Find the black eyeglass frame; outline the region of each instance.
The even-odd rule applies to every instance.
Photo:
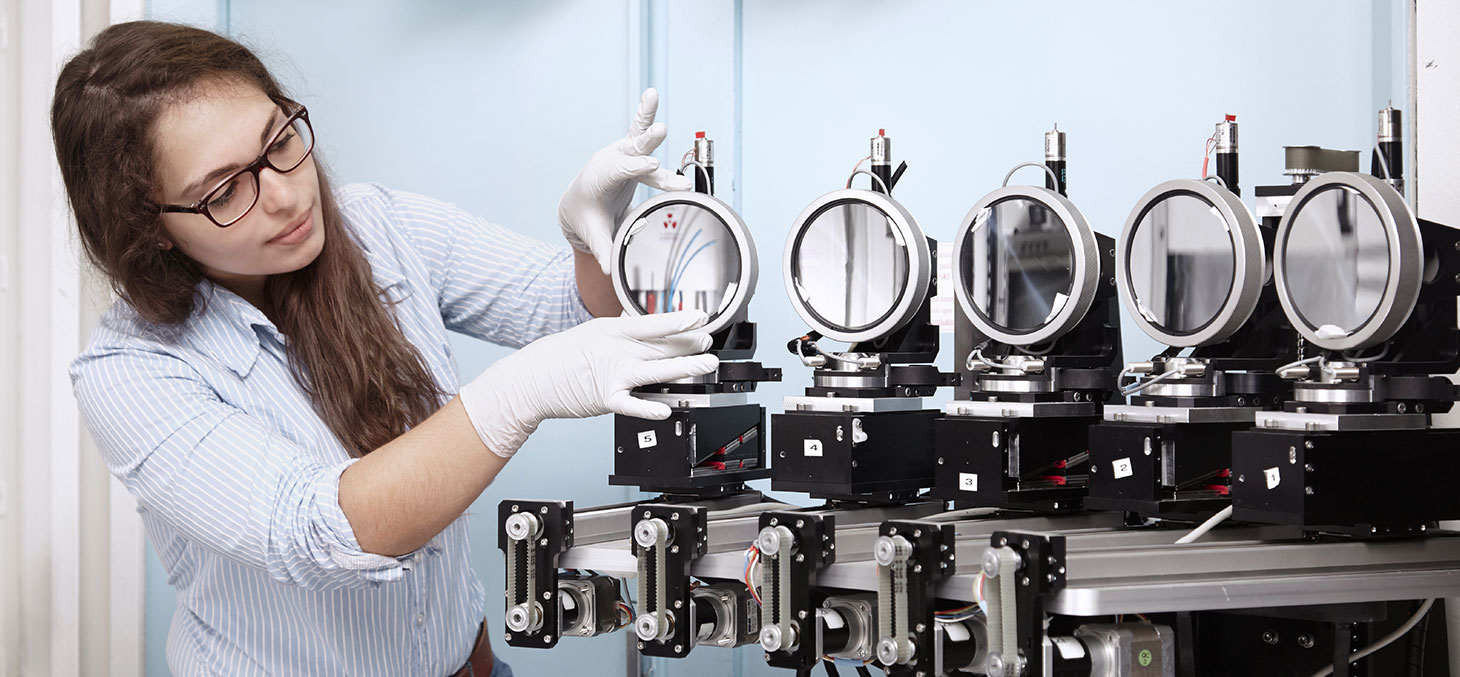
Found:
[[[283,100],[280,105],[290,105],[298,107],[294,112],[288,115],[280,129],[271,136],[260,154],[252,163],[229,175],[218,183],[197,201],[190,205],[161,204],[159,209],[163,213],[181,213],[202,214],[220,228],[225,228],[234,224],[246,217],[257,204],[262,189],[259,174],[265,167],[284,174],[294,171],[312,154],[315,138],[306,107],[291,101]],[[240,215],[226,222],[221,222],[212,215],[207,206],[217,193],[245,173],[251,174],[255,185],[253,201]],[[309,146],[294,165],[288,168],[282,168],[274,165],[268,158],[271,148],[296,120],[302,120],[309,133]]]

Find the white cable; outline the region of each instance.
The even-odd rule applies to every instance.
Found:
[[[1286,364],[1280,367],[1274,372],[1279,374],[1291,368],[1315,363],[1323,360],[1323,355],[1312,357],[1299,360]]]
[[[857,169],[850,174],[847,181],[847,188],[850,189],[852,182],[856,175],[862,174],[868,176],[883,188],[883,194],[890,194],[890,188],[882,178],[876,174],[868,170]]]
[[[1389,351],[1389,343],[1387,342],[1382,345],[1382,350],[1377,354],[1365,357],[1354,357],[1348,352],[1343,353],[1343,358],[1348,361],[1356,363],[1361,363],[1377,361],[1386,357]]]
[[[854,165],[852,172],[848,177],[847,188],[851,188],[852,177],[856,175],[864,163],[871,159],[871,154],[862,158]]]
[[[703,174],[708,187],[711,182],[711,178],[708,171],[708,168],[698,160],[690,160],[682,164],[680,171],[682,173],[685,168],[694,165],[697,169],[697,173]]]
[[[1223,188],[1228,188],[1228,187],[1224,180],[1220,176],[1216,175],[1209,175],[1203,178],[1204,181],[1210,181],[1215,180],[1215,182]]]
[[[965,362],[965,364],[970,370],[975,362],[980,363],[994,370],[999,370],[1012,368],[1000,363],[994,362],[983,356],[982,352],[982,348],[974,348]]]
[[[809,345],[815,354],[840,363],[847,364],[860,368],[861,364],[859,361],[849,358],[837,353],[822,350],[812,341],[797,342],[797,353],[804,363],[807,357],[803,350],[803,346]]]
[[[1413,629],[1418,623],[1429,611],[1435,600],[1429,599],[1424,601],[1411,617],[1403,624],[1381,639],[1354,653],[1348,659],[1348,663],[1354,663],[1384,648]],[[1334,665],[1330,665],[1314,673],[1309,677],[1326,677],[1334,671]]]
[[[1168,371],[1142,381],[1138,381],[1122,389],[1120,394],[1127,396],[1139,393],[1145,390],[1153,385],[1176,375],[1179,372],[1173,371]]]
[[[1195,541],[1219,524],[1232,516],[1233,510],[1233,506],[1228,506],[1211,517],[1186,535],[1177,540],[1175,544],[1187,544]]]
[[[1044,170],[1056,186],[1059,182],[1058,178],[1053,169],[1042,163],[1038,162],[1025,162],[1016,165],[1007,173],[1002,184],[1003,187],[1007,187],[1009,182],[1012,177],[1019,169],[1027,167],[1038,167]]]
[[[1392,180],[1392,175],[1386,159],[1383,152],[1381,152],[1377,144],[1374,148],[1375,157],[1377,157],[1384,173],[1383,179],[1388,180]]]

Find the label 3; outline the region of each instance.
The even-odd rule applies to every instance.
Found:
[[[973,473],[959,473],[959,490],[974,492],[978,491],[978,475]]]

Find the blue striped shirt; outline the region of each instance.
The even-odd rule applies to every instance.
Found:
[[[191,317],[177,328],[149,324],[122,300],[109,309],[70,372],[80,409],[111,471],[138,501],[143,521],[179,599],[167,641],[167,663],[177,675],[446,675],[466,662],[484,614],[485,593],[470,565],[467,519],[461,516],[420,550],[397,558],[363,552],[337,500],[339,476],[353,461],[290,375],[284,337],[261,311],[228,290],[205,281],[198,289],[201,301]],[[344,187],[337,195],[347,228],[364,250],[377,285],[394,301],[396,321],[421,354],[443,392],[456,393],[459,381],[446,333],[449,329],[515,348],[591,318],[578,295],[570,250],[536,241],[429,198],[364,184]]]

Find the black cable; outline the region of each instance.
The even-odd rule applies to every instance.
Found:
[[[889,192],[898,182],[907,168],[907,164],[904,160],[891,176],[887,186]]]
[[[870,670],[864,665],[856,667],[857,672],[860,677],[872,677]]]
[[[1432,614],[1426,614],[1409,634],[1406,649],[1406,677],[1422,677],[1424,671],[1425,653],[1428,625]]]
[[[828,676],[829,677],[840,677],[839,672],[836,668],[833,661],[827,660],[823,660],[822,663]]]

